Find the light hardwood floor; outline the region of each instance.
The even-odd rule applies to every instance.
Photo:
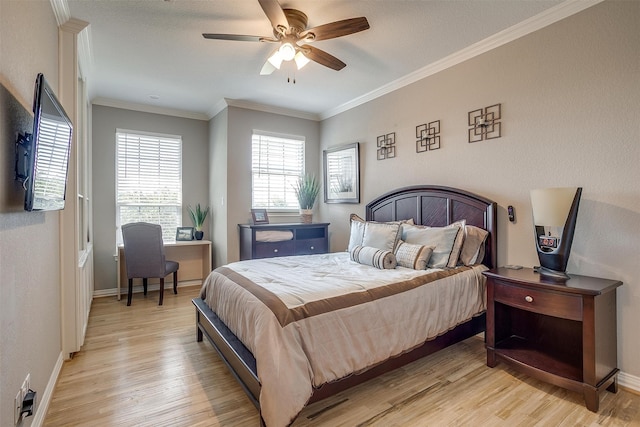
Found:
[[[100,298],[93,301],[85,344],[72,360],[64,363],[44,425],[52,426],[259,426],[258,413],[207,341],[196,343],[194,308],[190,300],[198,294],[198,287],[179,288],[179,295],[166,293],[163,307],[157,306],[157,292],[150,292],[147,298],[135,293],[131,307],[113,298]],[[336,396],[305,408],[293,426],[501,426],[640,426],[640,396],[621,389],[616,395],[605,391],[601,397],[599,414],[586,410],[580,395],[520,375],[501,364],[492,369],[485,365],[485,354],[482,337],[477,336]]]

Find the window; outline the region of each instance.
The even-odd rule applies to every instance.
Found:
[[[132,222],[143,221],[162,225],[164,241],[175,241],[176,228],[182,224],[182,211],[181,150],[182,142],[179,136],[152,134],[133,131],[116,130],[116,199],[117,243],[122,244],[120,226]]]
[[[298,210],[299,206],[294,189],[294,185],[304,172],[304,137],[279,135],[254,130],[252,137],[252,208],[261,208],[284,211],[291,210]]]

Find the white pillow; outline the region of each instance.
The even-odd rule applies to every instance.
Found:
[[[393,252],[400,235],[400,223],[388,223],[366,222],[365,225],[364,234],[362,242],[362,246],[372,247]]]
[[[367,265],[381,269],[394,269],[397,264],[395,256],[391,251],[387,251],[365,246],[355,246],[350,252],[350,259],[361,264]]]
[[[444,268],[448,266],[457,235],[462,232],[462,228],[458,226],[448,227],[428,227],[403,224],[401,238],[404,242],[427,246],[435,246],[427,265],[430,268]],[[457,262],[457,258],[452,262]]]
[[[361,245],[363,240],[365,227],[365,222],[360,219],[357,215],[352,214],[350,224],[350,237],[348,247],[348,251],[351,252],[354,247]]]
[[[400,266],[417,270],[422,270],[426,269],[429,260],[435,247],[433,246],[427,246],[408,243],[400,240],[396,247],[395,254],[398,266]]]
[[[483,229],[470,225],[464,227],[465,233],[465,239],[460,254],[460,261],[462,264],[467,266],[482,262],[484,257],[484,244],[489,234],[489,232]]]

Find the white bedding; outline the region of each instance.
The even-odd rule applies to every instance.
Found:
[[[205,301],[254,355],[261,384],[260,404],[262,416],[268,427],[286,426],[292,422],[311,396],[313,388],[363,370],[414,348],[425,341],[436,337],[485,310],[484,266],[462,267],[457,274],[441,270],[418,271],[399,267],[392,270],[382,270],[352,262],[347,252],[319,255],[288,257],[243,261],[230,264],[211,273],[202,288],[202,295]]]

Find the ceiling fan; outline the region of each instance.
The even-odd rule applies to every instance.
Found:
[[[282,62],[294,60],[299,70],[311,60],[334,70],[340,70],[346,66],[344,62],[324,51],[309,44],[315,41],[326,40],[356,33],[370,28],[368,21],[365,17],[352,18],[334,22],[307,29],[308,16],[301,11],[294,9],[282,8],[277,0],[257,0],[273,26],[273,37],[226,34],[203,33],[203,37],[207,39],[280,43],[280,45],[267,60],[262,68],[260,75],[269,75],[276,69],[280,69]]]

